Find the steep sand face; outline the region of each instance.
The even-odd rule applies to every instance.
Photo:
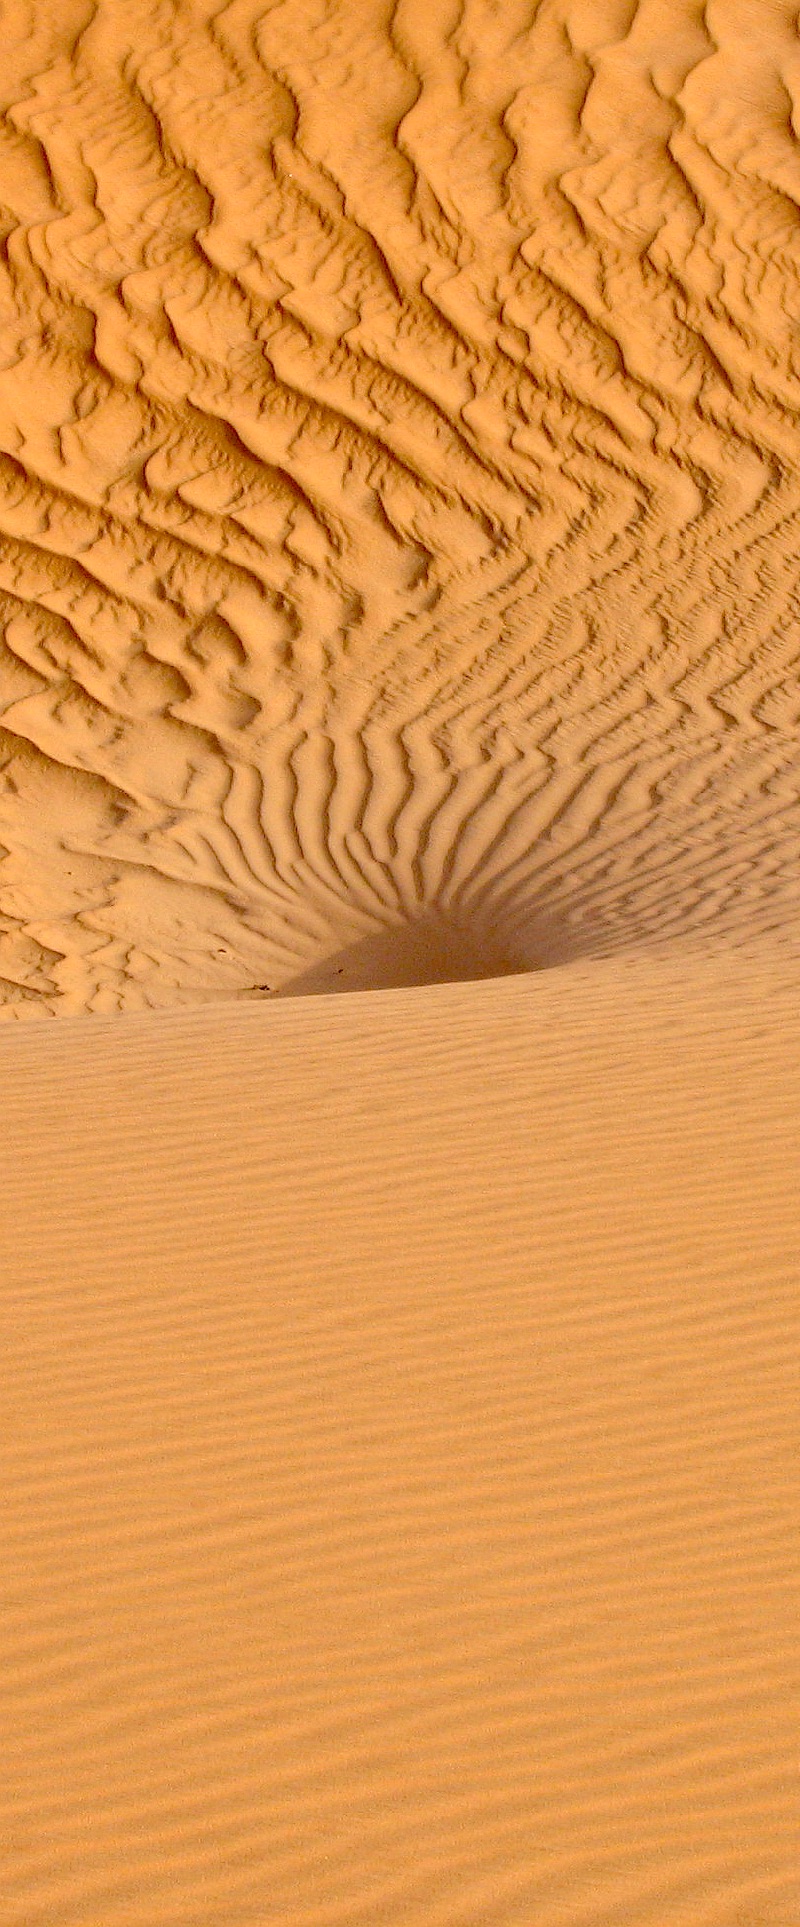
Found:
[[[800,41],[795,0],[4,0],[0,29],[0,1019],[6,1183],[0,1242],[4,1398],[0,1927],[791,1927],[800,1920],[797,1850],[799,938],[798,271]]]
[[[6,1450],[6,1609],[2,1667],[5,1838],[0,1919],[17,1927],[186,1927],[374,1927],[673,1927],[784,1927],[800,1917],[797,1632],[797,1297],[800,1023],[795,986],[754,971],[609,961],[502,981],[5,1030],[0,1061],[18,1217],[0,1226]]]
[[[680,936],[738,944],[770,932],[797,951],[797,218],[800,164],[792,117],[800,73],[795,5],[788,0],[437,0],[72,1],[55,8],[15,0],[4,8],[0,356],[1,703],[2,987],[10,1015],[165,1004],[278,987],[421,913],[453,919],[516,966],[614,953]]]

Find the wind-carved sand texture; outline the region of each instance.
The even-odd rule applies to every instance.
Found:
[[[109,1011],[277,988],[399,925],[397,974],[383,961],[377,981],[407,981],[407,923],[432,915],[453,965],[442,974],[485,974],[681,941],[738,944],[768,932],[797,952],[798,348],[800,155],[791,115],[800,80],[796,7],[780,0],[525,0],[190,4],[10,0],[3,21],[1,494],[3,623],[0,976],[11,1011]]]
[[[6,1177],[0,1256],[4,1398],[0,1927],[798,1927],[797,1621],[800,986],[800,41],[794,0],[14,0],[0,7],[0,1018]]]

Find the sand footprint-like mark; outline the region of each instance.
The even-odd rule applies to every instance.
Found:
[[[792,114],[799,67],[792,7],[676,3],[668,34],[658,5],[566,0],[497,9],[479,0],[431,14],[421,5],[203,4],[74,0],[59,11],[10,6],[4,25],[0,302],[0,991],[7,1016],[184,1002],[306,983],[377,980],[526,968],[649,945],[776,939],[796,950],[797,519],[796,245],[800,176]]]

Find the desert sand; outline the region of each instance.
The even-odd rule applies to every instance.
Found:
[[[800,348],[800,27],[789,0],[5,0],[0,23],[0,1074],[8,1175],[0,1234],[3,1399],[0,1927],[796,1927],[800,1919],[800,1478]]]

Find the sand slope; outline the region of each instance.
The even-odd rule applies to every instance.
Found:
[[[0,1109],[8,1172],[0,1231],[3,1396],[0,1927],[797,1927],[799,1153],[800,1128],[800,718],[798,261],[800,58],[796,0],[64,0],[4,0],[0,68]]]
[[[606,962],[531,978],[17,1029],[4,1035],[0,1056],[18,1216],[2,1224],[6,1591],[2,1660],[6,1839],[0,1921],[26,1927],[126,1922],[141,1927],[426,1925],[784,1927],[800,1916],[798,1787],[797,1301],[800,1018],[793,989],[768,973]]]
[[[229,0],[65,0],[57,9],[16,0],[5,6],[0,161],[0,458],[2,990],[10,1016],[184,1002],[282,986],[338,951],[432,909],[518,965],[606,954],[688,933],[735,942],[774,931],[797,953],[798,492],[797,233],[800,169],[793,117],[800,78],[795,6],[788,0],[438,0]]]

